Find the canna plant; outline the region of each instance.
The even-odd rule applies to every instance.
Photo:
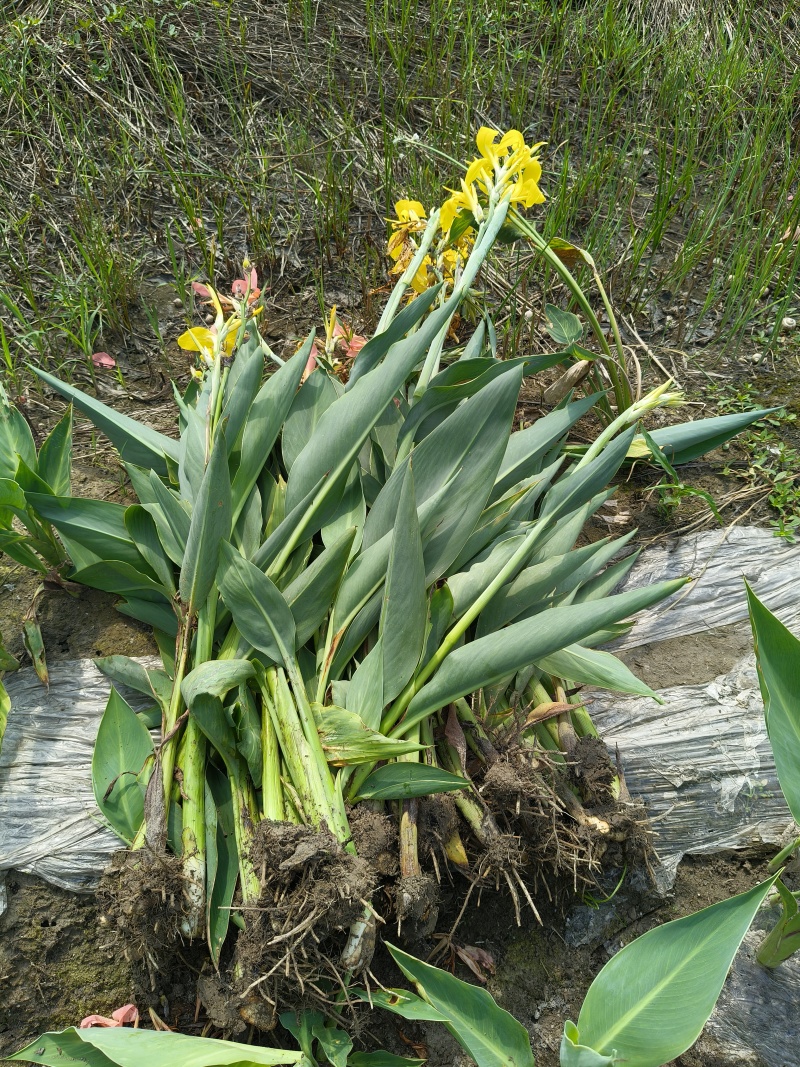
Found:
[[[439,794],[451,794],[450,818],[437,835],[443,854],[458,869],[470,867],[464,833],[478,857],[475,876],[505,881],[517,909],[521,893],[529,900],[517,838],[506,834],[473,780],[513,757],[525,783],[545,766],[557,774],[559,811],[596,835],[609,833],[561,772],[584,736],[595,732],[578,690],[584,683],[653,696],[615,657],[597,648],[621,631],[631,615],[680,588],[681,580],[612,595],[636,557],[616,558],[632,535],[574,547],[586,521],[610,495],[609,484],[631,451],[640,420],[656,407],[680,401],[667,385],[617,411],[597,440],[579,456],[566,455],[569,430],[606,397],[601,391],[566,402],[525,429],[513,430],[517,400],[524,377],[572,358],[573,350],[502,360],[493,357],[489,328],[482,323],[464,348],[446,349],[450,331],[511,211],[537,202],[538,164],[518,134],[476,161],[456,199],[428,217],[396,221],[402,271],[373,337],[352,357],[346,383],[333,372],[334,316],[323,354],[311,337],[283,364],[258,334],[257,275],[249,266],[228,297],[199,286],[216,315],[213,327],[189,330],[178,342],[198,357],[187,391],[175,394],[180,438],[163,436],[38,369],[39,377],[91,419],[115,444],[139,503],[130,506],[78,498],[31,482],[24,487],[26,509],[56,530],[72,562],[70,580],[118,595],[120,611],[152,627],[163,665],[155,670],[117,655],[99,663],[115,683],[131,686],[154,701],[156,713],[136,713],[115,687],[100,726],[93,765],[95,795],[103,813],[129,849],[128,872],[180,867],[176,935],[205,938],[218,966],[232,916],[250,934],[264,921],[274,924],[266,943],[278,963],[234,966],[241,1015],[258,1022],[252,1002],[266,992],[265,979],[311,952],[312,940],[347,927],[341,967],[352,974],[368,968],[376,935],[375,876],[365,873],[353,830],[354,811],[389,812],[398,827],[400,877],[394,893],[398,918],[423,927],[435,914],[420,859],[420,805]],[[343,907],[312,897],[301,875],[324,852],[352,871],[336,884]],[[727,428],[692,422],[680,431],[682,449],[714,447]],[[287,905],[292,871],[299,871],[300,888]],[[423,265],[436,284],[414,286]],[[524,788],[509,807],[525,806]],[[265,920],[265,892],[274,906]]]

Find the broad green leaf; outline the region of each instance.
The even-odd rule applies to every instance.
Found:
[[[409,463],[406,467],[399,501],[386,578],[380,624],[383,661],[383,705],[388,704],[399,694],[416,670],[424,646],[427,618],[426,579],[422,544],[417,513],[414,487],[413,464]]]
[[[172,1032],[119,1027],[115,1028],[92,1027],[84,1030],[68,1029],[59,1033],[45,1034],[8,1059],[32,1061],[51,1067],[79,1067],[82,1063],[94,1067],[108,1067],[109,1063],[124,1067],[141,1067],[145,1063],[150,1067],[205,1067],[272,1065],[300,1063],[302,1052],[271,1048]],[[35,1054],[40,1047],[46,1049],[42,1055]]]
[[[617,1061],[615,1056],[606,1056],[596,1052],[592,1049],[579,1043],[579,1035],[576,1025],[570,1021],[565,1021],[560,1047],[560,1067],[611,1067]]]
[[[91,420],[96,427],[105,433],[117,449],[122,459],[162,474],[167,474],[167,457],[177,464],[180,456],[179,443],[157,432],[147,425],[120,413],[38,368],[31,366],[31,370],[50,387],[70,401]]]
[[[538,473],[548,452],[569,430],[581,418],[590,410],[603,394],[597,393],[553,411],[536,421],[529,427],[511,434],[507,442],[504,456],[491,497],[495,501],[521,480]]]
[[[142,664],[129,657],[121,655],[114,655],[94,659],[94,663],[101,672],[118,684],[127,686],[143,694],[153,697],[161,704],[168,703],[171,695],[172,683],[165,671],[145,668]]]
[[[426,1061],[422,1059],[413,1059],[392,1054],[382,1050],[369,1053],[359,1052],[351,1053],[347,1061],[348,1067],[421,1067]]]
[[[239,871],[230,783],[226,775],[209,762],[206,773],[207,785],[206,813],[207,841],[213,833],[216,864],[213,878],[209,878],[206,903],[207,923],[207,938],[212,961],[217,968],[230,921],[230,911]]]
[[[218,433],[193,508],[179,584],[180,597],[190,617],[196,615],[206,600],[216,579],[220,555],[220,545],[231,535],[231,489],[224,433]]]
[[[395,961],[408,979],[413,982],[420,994],[444,1017],[447,1028],[480,1067],[533,1067],[534,1060],[527,1031],[507,1012],[499,1007],[487,990],[464,982],[445,971],[420,961],[386,942],[386,946]]]
[[[220,424],[225,426],[225,436],[229,455],[238,448],[243,429],[260,386],[263,374],[264,360],[263,353],[258,349],[250,352],[247,358],[243,359],[245,349],[240,349],[229,375],[228,383],[225,392],[225,399],[220,417]],[[233,372],[240,367],[240,371],[233,380]]]
[[[425,422],[436,412],[441,420],[447,411],[454,409],[460,402],[478,393],[495,378],[520,366],[525,376],[540,372],[563,362],[569,355],[564,352],[555,352],[545,356],[521,358],[499,361],[492,359],[480,358],[468,361],[463,359],[452,364],[435,377],[421,399],[413,407],[401,426],[398,439],[402,441],[410,432],[416,438],[427,435],[434,427]],[[421,435],[417,431],[425,423]]]
[[[355,526],[357,532],[356,544],[360,546],[360,536],[364,526],[367,512],[367,507],[364,491],[362,473],[358,460],[352,465],[346,481],[342,495],[330,517],[326,517],[321,532],[323,544],[327,547],[335,543],[345,530]]]
[[[344,531],[337,541],[318,555],[284,591],[283,595],[290,607],[296,628],[296,643],[298,647],[304,645],[317,630],[330,610],[349,559],[356,532],[355,527]]]
[[[613,1055],[630,1067],[660,1067],[681,1054],[695,1042],[712,1012],[735,955],[755,915],[776,879],[771,878],[750,890],[652,930],[627,945],[608,962],[592,983],[582,1006],[577,1025],[580,1042],[604,1055]]]
[[[143,503],[144,507],[154,518],[161,543],[170,559],[178,566],[182,565],[191,522],[191,512],[188,505],[179,498],[175,493],[165,485],[155,472],[150,473],[150,488],[157,503]]]
[[[15,480],[11,478],[0,478],[0,529],[10,530],[15,516],[20,517],[20,513],[23,513],[26,507],[26,498],[24,492]]]
[[[630,571],[636,562],[642,550],[637,548],[633,553],[608,567],[600,574],[584,583],[577,591],[573,603],[580,603],[602,598],[609,594],[620,584]]]
[[[163,546],[159,536],[156,522],[152,515],[140,505],[132,505],[126,509],[124,520],[126,528],[141,555],[157,577],[161,585],[170,595],[174,595],[176,587],[173,563]]]
[[[402,800],[465,789],[468,783],[461,777],[435,767],[430,767],[422,763],[396,762],[379,768],[371,773],[359,789],[358,800]]]
[[[148,730],[113,686],[99,727],[92,760],[92,781],[94,794],[101,811],[116,833],[127,843],[132,842],[142,822],[144,810],[143,772],[154,751]]]
[[[241,457],[232,484],[233,521],[237,519],[261,473],[280,432],[293,401],[309,356],[313,340],[312,332],[297,353],[266,380],[253,402],[242,434]]]
[[[35,671],[42,684],[49,688],[50,682],[42,633],[38,621],[34,618],[28,618],[23,621],[22,635],[24,645],[31,658]]]
[[[584,328],[578,316],[570,312],[562,310],[550,303],[545,303],[545,313],[548,320],[547,331],[558,345],[568,346],[580,341],[583,336]]]
[[[447,584],[432,590],[429,601],[428,612],[428,620],[425,645],[421,663],[426,664],[437,651],[452,620],[454,601]]]
[[[389,759],[411,752],[420,751],[425,747],[419,744],[390,738],[367,727],[359,716],[347,710],[330,705],[324,706],[314,703],[313,708],[322,746],[328,762],[335,766],[355,765]]]
[[[193,696],[190,711],[191,717],[216,751],[224,761],[228,777],[237,782],[242,781],[247,772],[245,763],[236,746],[235,731],[226,714],[222,701],[219,697],[200,691]]]
[[[346,704],[347,710],[356,715],[369,729],[379,729],[385,704],[383,675],[384,661],[383,640],[379,637],[375,644],[357,667],[348,685]]]
[[[650,697],[660,704],[664,703],[663,699],[643,682],[638,679],[621,661],[609,653],[586,648],[579,644],[574,644],[544,657],[537,658],[535,662],[539,669],[556,677],[566,679],[573,683],[596,686],[618,692]]]
[[[525,535],[525,531],[498,538],[496,542],[477,555],[464,570],[448,576],[447,583],[453,598],[453,618],[460,618],[499,574],[523,542]]]
[[[353,1041],[345,1031],[331,1024],[320,1019],[314,1021],[311,1030],[312,1034],[317,1040],[329,1063],[334,1067],[347,1067],[349,1054],[353,1047]]]
[[[774,757],[779,782],[795,822],[800,821],[800,642],[762,603],[746,581],[749,610],[768,734]]]
[[[294,462],[313,433],[323,413],[338,399],[343,389],[341,383],[333,379],[323,368],[319,368],[312,373],[295,394],[281,433],[281,450],[285,468],[290,472]]]
[[[171,607],[165,604],[143,600],[131,595],[126,597],[125,601],[116,605],[116,610],[125,615],[135,619],[163,632],[174,639],[177,635],[177,619]]]
[[[31,470],[35,471],[37,466],[36,450],[32,433],[28,424],[21,412],[8,399],[4,389],[0,385],[0,439],[0,477],[14,479],[16,475],[19,459],[23,460]]]
[[[651,436],[664,452],[669,460],[674,465],[689,463],[730,440],[744,429],[780,409],[775,407],[768,409],[742,412],[663,427],[652,432]],[[644,455],[649,453],[646,443],[642,440],[645,450]],[[637,440],[634,445],[638,449],[639,444]]]
[[[16,562],[45,576],[50,568],[36,554],[30,546],[30,539],[24,535],[5,530],[0,530],[0,552],[5,553]]]
[[[599,546],[595,543],[565,553],[555,554],[539,563],[527,567],[513,580],[498,591],[481,614],[478,625],[477,635],[481,637],[498,629],[539,605],[543,605],[548,598],[555,594],[557,588],[594,556]]]
[[[28,496],[29,505],[38,513],[72,541],[86,548],[103,560],[119,560],[147,573],[148,568],[127,531],[124,520],[126,507],[112,502],[74,497],[59,497],[31,492]]]
[[[405,721],[416,721],[460,697],[486,686],[494,685],[511,676],[523,667],[581,640],[609,623],[617,622],[672,594],[685,584],[684,578],[633,590],[591,603],[548,609],[535,616],[471,642],[449,654],[436,674],[415,696],[408,708]]]
[[[389,987],[369,991],[353,988],[348,991],[356,998],[373,1006],[379,1007],[412,1021],[432,1021],[444,1023],[448,1019],[427,1001],[408,990]]]
[[[455,303],[452,298],[444,306],[431,313],[415,334],[397,343],[390,359],[370,374],[361,378],[324,412],[314,432],[295,461],[287,485],[287,508],[291,509],[322,478],[327,476],[315,502],[315,512],[330,497],[343,490],[344,480],[376,423],[417,363],[422,360],[442,327],[455,311]]]
[[[296,644],[296,629],[291,610],[284,597],[274,584],[258,567],[242,558],[228,543],[223,543],[221,555],[222,574],[219,584],[220,592],[237,628],[247,642],[274,662],[285,663],[293,654]]]
[[[373,370],[393,345],[401,341],[412,328],[417,325],[431,307],[441,287],[436,285],[418,297],[397,314],[385,330],[371,338],[359,353],[353,363],[346,388],[351,389],[361,377]]]
[[[635,432],[635,427],[618,435],[597,457],[578,469],[572,467],[551,487],[544,499],[541,512],[542,518],[560,517],[571,513],[605,490],[611,480],[623,463]]]
[[[154,603],[160,604],[164,607],[171,608],[169,589],[166,589],[132,565],[115,560],[95,563],[74,572],[71,576],[71,580],[87,586],[126,597],[131,596]]]
[[[222,698],[232,689],[254,677],[255,671],[252,663],[247,660],[210,660],[199,665],[186,675],[181,685],[181,691],[187,706],[191,707],[193,701],[200,693]]]
[[[71,405],[69,405],[64,415],[50,433],[41,448],[38,459],[38,473],[56,496],[69,496],[71,489],[72,435],[73,422]]]
[[[781,904],[781,914],[774,927],[762,943],[757,954],[758,962],[763,966],[772,968],[778,966],[800,949],[800,914],[798,910],[798,902],[793,892],[778,878],[775,885]],[[776,866],[777,856],[771,863],[772,867]]]
[[[237,749],[245,761],[255,789],[261,789],[262,785],[261,716],[256,707],[254,697],[246,685],[240,684],[238,698],[227,711],[235,730]]]

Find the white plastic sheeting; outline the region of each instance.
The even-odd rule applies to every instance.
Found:
[[[727,673],[704,685],[675,685],[660,691],[664,707],[649,699],[595,692],[590,714],[606,744],[620,749],[629,790],[644,800],[656,832],[655,847],[663,867],[659,872],[660,888],[671,886],[680,858],[687,853],[707,853],[762,843],[781,844],[795,826],[779,788],[771,749],[767,736],[754,656],[749,654]],[[759,597],[790,627],[800,628],[800,546],[785,544],[767,529],[736,528],[679,539],[644,551],[625,584],[626,589],[688,574],[696,579],[668,600],[641,615],[632,631],[617,643],[618,650],[685,636],[737,622],[749,629],[744,580],[745,576]],[[681,676],[680,647],[675,645],[675,680]]]
[[[11,868],[36,875],[58,886],[75,891],[91,891],[112,854],[122,844],[100,817],[91,786],[91,760],[98,727],[108,698],[110,682],[89,659],[51,665],[49,693],[31,668],[25,668],[3,679],[12,703],[0,756],[0,873]],[[137,708],[147,704],[146,698],[125,689],[125,697]]]

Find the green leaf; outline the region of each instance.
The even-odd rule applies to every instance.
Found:
[[[82,1063],[94,1067],[108,1067],[109,1063],[124,1067],[141,1067],[145,1063],[150,1067],[211,1067],[266,1065],[300,1063],[302,1052],[272,1048],[171,1032],[128,1028],[124,1027],[114,1028],[92,1027],[84,1030],[68,1029],[59,1033],[45,1034],[8,1059],[24,1060],[52,1067],[79,1067]],[[36,1054],[39,1048],[45,1048],[44,1054]]]
[[[602,601],[553,608],[467,644],[450,653],[436,674],[415,696],[406,713],[405,724],[411,719],[415,721],[455,700],[480,688],[496,684],[511,676],[523,667],[577,642],[610,623],[619,621],[672,594],[686,583],[683,578],[621,593]]]
[[[30,539],[23,535],[0,529],[0,552],[5,553],[16,562],[43,575],[48,574],[49,568],[36,554],[30,546]]]
[[[375,644],[358,666],[349,683],[346,702],[347,710],[356,715],[369,729],[379,729],[385,704],[383,675],[384,663],[383,640],[379,637]]]
[[[570,312],[562,310],[549,303],[545,303],[545,312],[548,319],[547,331],[557,344],[567,347],[580,341],[583,336],[584,328],[578,316]]]
[[[352,389],[357,381],[375,368],[391,347],[400,341],[412,328],[418,324],[431,307],[441,288],[435,285],[415,299],[397,314],[385,330],[371,338],[357,355],[350,372],[346,389]]]
[[[463,789],[468,785],[463,778],[435,767],[430,767],[422,763],[398,762],[381,767],[371,773],[362,785],[358,795],[358,800],[403,800]]]
[[[152,764],[153,744],[147,729],[127,702],[112,688],[99,728],[92,761],[92,780],[95,797],[102,813],[119,836],[130,845],[138,831],[144,815],[144,790],[148,761]]]
[[[254,677],[255,671],[252,663],[247,660],[211,660],[200,664],[187,674],[181,685],[181,691],[187,706],[191,707],[194,700],[200,693],[223,699],[229,691]]]
[[[577,1028],[573,1022],[566,1020],[560,1046],[560,1067],[609,1067],[617,1062],[616,1056],[605,1056],[598,1053],[586,1046],[579,1043],[579,1034]]]
[[[399,1056],[382,1050],[369,1053],[359,1052],[351,1053],[347,1061],[348,1067],[421,1067],[426,1061],[422,1059],[415,1059]]]
[[[135,619],[163,632],[174,639],[177,635],[177,619],[171,607],[164,604],[155,603],[132,596],[127,596],[125,601],[116,605],[116,610],[125,615]]]
[[[431,313],[416,333],[394,345],[392,356],[374,371],[360,379],[324,412],[314,432],[296,459],[288,480],[286,505],[289,510],[322,478],[327,477],[312,507],[316,513],[327,499],[343,490],[344,481],[366,440],[385,409],[389,405],[417,363],[422,360],[444,324],[449,320],[455,308],[452,297],[444,306]]]
[[[774,408],[737,413],[663,427],[652,432],[651,437],[665,453],[670,462],[675,465],[691,462],[728,441],[744,429],[781,408]]]
[[[179,584],[180,596],[190,617],[195,616],[206,600],[217,576],[221,545],[231,534],[232,511],[231,506],[231,489],[225,437],[220,431],[217,435],[193,508]]]
[[[317,368],[301,386],[295,395],[285,420],[281,434],[281,450],[285,468],[290,472],[294,462],[313,433],[322,415],[338,398],[343,388],[338,380],[334,380],[323,368]]]
[[[427,1001],[404,989],[389,987],[368,991],[355,988],[348,989],[350,993],[356,998],[373,1006],[380,1007],[411,1021],[425,1021],[446,1022],[447,1018]]]
[[[334,1067],[347,1067],[349,1054],[353,1047],[353,1041],[345,1031],[321,1020],[315,1020],[311,1032],[317,1040],[329,1063]]]
[[[213,878],[209,878],[206,903],[207,913],[207,938],[212,962],[218,968],[221,951],[226,938],[230,920],[230,909],[239,873],[238,856],[235,837],[233,805],[229,780],[225,774],[209,762],[206,772],[207,784],[206,821],[207,850],[209,843],[209,836],[213,834],[216,865]],[[209,819],[212,812],[214,817]]]
[[[652,930],[627,945],[608,962],[592,983],[582,1006],[577,1025],[581,1043],[604,1055],[614,1055],[631,1067],[658,1067],[681,1055],[695,1042],[712,1012],[735,955],[755,915],[776,879],[772,878],[750,890]]]
[[[356,533],[355,527],[344,531],[337,541],[318,555],[284,591],[283,595],[290,607],[296,625],[296,643],[298,647],[304,645],[320,626],[331,607],[348,562]]]
[[[56,496],[69,496],[71,489],[71,479],[73,412],[72,406],[69,405],[64,415],[50,433],[41,448],[38,459],[38,473]]]
[[[34,618],[23,621],[23,643],[30,656],[37,675],[44,686],[49,687],[49,674],[46,661],[45,648],[39,622]]]
[[[536,665],[540,670],[557,677],[566,679],[573,683],[599,686],[612,691],[650,697],[660,704],[664,703],[663,699],[643,682],[638,679],[622,662],[609,653],[586,648],[579,644],[574,644],[536,660]]]
[[[147,425],[118,412],[34,366],[29,366],[31,370],[50,387],[70,401],[92,421],[97,428],[103,431],[116,447],[122,459],[167,475],[167,457],[178,464],[180,456],[179,443],[157,432]]]
[[[72,581],[94,588],[126,597],[130,596],[166,607],[171,609],[169,591],[152,580],[135,567],[116,560],[95,563],[76,571],[70,576]]]
[[[0,528],[7,530],[11,529],[14,517],[19,517],[26,510],[26,498],[24,492],[15,480],[11,478],[0,478]]]
[[[368,728],[359,716],[350,711],[329,705],[312,704],[322,746],[328,762],[335,766],[355,765],[389,759],[411,752],[421,751],[425,746],[413,742],[398,741]]]
[[[448,576],[447,583],[453,598],[453,615],[456,619],[462,616],[498,575],[520,546],[525,536],[525,530],[518,533],[501,534],[497,541],[474,557],[464,570]]]
[[[255,565],[245,560],[227,543],[223,543],[221,555],[222,574],[219,586],[222,597],[233,618],[235,625],[247,642],[274,662],[286,663],[292,659],[296,643],[296,628],[292,612],[284,597],[271,580]]]
[[[231,488],[234,523],[236,521],[263,469],[281,430],[295,396],[310,353],[313,340],[313,332],[296,354],[267,379],[253,402],[242,434],[241,455]]]
[[[380,623],[383,661],[383,705],[388,704],[399,694],[416,670],[424,646],[427,618],[426,577],[414,489],[413,464],[409,463],[405,469],[390,552]]]
[[[163,706],[169,703],[173,684],[166,672],[158,669],[148,669],[132,658],[121,655],[113,655],[108,657],[96,658],[94,662],[98,669],[113,681],[119,684],[128,686],[138,692],[153,697]]]
[[[447,1028],[480,1067],[533,1067],[534,1060],[527,1031],[507,1012],[499,1007],[487,990],[465,983],[447,972],[416,959],[387,942],[386,946],[395,961],[408,979],[413,982],[421,995],[444,1017]]]
[[[10,403],[4,390],[0,385],[0,477],[15,479],[20,458],[35,472],[37,464],[35,444],[29,425],[17,407]]]
[[[132,505],[126,509],[124,520],[126,528],[141,555],[157,577],[160,583],[170,596],[174,595],[176,587],[173,563],[163,547],[154,517],[141,505]]]
[[[245,358],[245,350],[240,348],[230,372],[225,392],[225,400],[220,416],[220,424],[224,425],[227,445],[229,455],[237,449],[240,443],[240,438],[262,380],[264,361],[263,353],[259,349],[251,352]],[[241,369],[234,379],[234,370]]]
[[[191,522],[191,513],[186,504],[170,489],[162,481],[154,471],[150,473],[150,488],[157,503],[143,503],[144,507],[154,518],[161,543],[170,559],[178,566],[182,564]]]
[[[59,497],[31,492],[27,496],[29,505],[69,539],[93,553],[102,560],[118,560],[144,572],[148,570],[144,560],[129,535],[124,523],[125,507],[111,502],[75,497]]]
[[[750,587],[749,583],[745,582],[767,729],[775,761],[779,783],[795,822],[800,822],[800,642],[762,603]]]

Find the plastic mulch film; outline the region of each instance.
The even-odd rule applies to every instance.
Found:
[[[692,583],[640,616],[634,629],[612,647],[620,650],[693,634],[748,619],[743,577],[747,580],[761,599],[790,627],[800,618],[800,597],[796,594],[800,577],[800,545],[791,545],[775,536],[774,531],[758,528],[734,527],[678,538],[646,549],[623,584],[621,590],[688,575],[694,579]]]
[[[48,693],[32,669],[25,668],[3,679],[12,703],[0,756],[0,875],[10,868],[34,874],[60,887],[79,892],[93,889],[111,854],[122,846],[119,838],[104,825],[94,798],[91,781],[91,761],[98,726],[108,699],[110,684],[90,659],[53,664],[50,669],[51,686]],[[147,705],[145,698],[126,689],[125,696],[135,708]]]

